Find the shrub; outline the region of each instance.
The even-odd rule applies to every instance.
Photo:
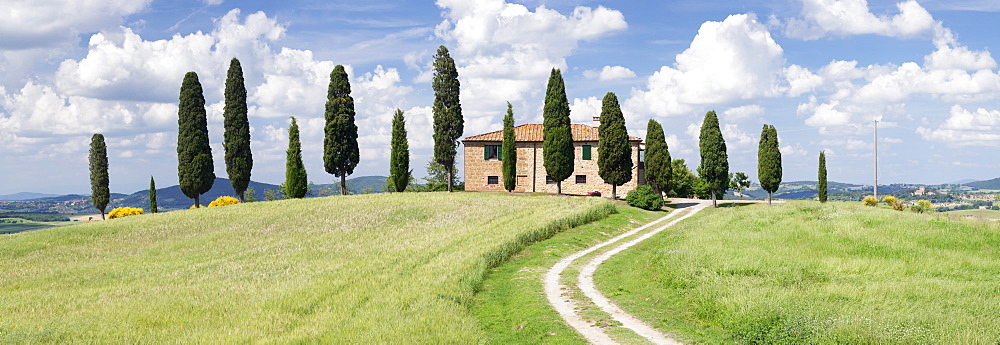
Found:
[[[904,210],[905,207],[902,201],[897,198],[893,196],[886,196],[882,201],[893,208],[895,210],[900,211]]]
[[[128,216],[139,215],[143,213],[143,209],[139,208],[124,207],[120,207],[112,210],[108,215],[108,219],[122,218]]]
[[[862,202],[864,206],[869,206],[873,207],[877,205],[878,204],[878,200],[873,196],[870,195],[863,198]]]
[[[239,204],[239,200],[234,197],[226,196],[221,196],[209,204],[208,207],[225,206]]]
[[[659,210],[663,205],[662,197],[657,193],[648,185],[639,185],[636,189],[629,192],[626,197],[627,203],[631,206],[649,210]]]
[[[917,205],[912,207],[913,211],[920,213],[923,213],[933,211],[934,209],[930,201],[926,200],[918,200]]]
[[[202,208],[206,208],[206,206],[202,205],[197,205],[197,208],[196,205],[193,205],[189,207],[189,209]]]

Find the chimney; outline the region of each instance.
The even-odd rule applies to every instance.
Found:
[[[592,126],[596,128],[597,127],[599,127],[600,123],[600,115],[596,115],[592,117]]]

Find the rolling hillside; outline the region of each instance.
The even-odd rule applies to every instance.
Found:
[[[559,230],[606,216],[615,206],[604,199],[496,193],[387,193],[277,201],[144,215],[0,236],[0,343],[317,343],[362,344],[401,342],[419,344],[482,344],[482,330],[467,308],[487,269],[520,250],[527,241],[545,238]]]
[[[72,214],[86,214],[99,213],[91,204],[89,195],[68,194],[60,196],[18,201],[0,201],[0,214],[11,213],[49,213]],[[186,209],[193,204],[193,200],[183,194],[178,185],[157,189],[158,208],[162,211]],[[112,193],[107,212],[117,207],[134,207],[148,209],[149,204],[148,190],[142,190],[129,194]],[[386,177],[380,176],[363,176],[348,179],[348,187],[353,194],[362,194],[368,192],[381,192]],[[200,197],[204,205],[221,196],[235,196],[230,180],[223,178],[217,178],[211,190]],[[280,190],[280,186],[272,184],[251,181],[249,187],[254,188],[256,200],[263,200],[265,190]],[[339,191],[339,185],[327,184],[309,186],[316,193],[324,189]]]

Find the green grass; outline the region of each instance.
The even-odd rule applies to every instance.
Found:
[[[11,234],[25,231],[42,229],[51,227],[56,225],[46,223],[33,221],[17,218],[0,218],[0,235]]]
[[[486,270],[521,249],[527,241],[545,238],[560,230],[603,217],[614,211],[613,204],[596,198],[512,195],[505,193],[397,193],[280,201],[146,215],[2,236],[0,247],[0,343],[205,343],[262,342],[377,343],[478,343],[485,335],[467,307]]]
[[[616,255],[599,269],[595,278],[601,291],[618,293],[612,298],[630,312],[689,343],[822,344],[998,344],[1000,336],[1000,226],[985,222],[950,222],[938,216],[863,207],[854,203],[791,202],[784,204],[746,206],[705,211],[629,251]]]
[[[942,213],[952,217],[958,217],[962,218],[967,217],[973,217],[987,219],[1000,219],[1000,210],[978,209],[970,209],[968,210],[961,210],[944,212]]]
[[[565,325],[560,316],[548,303],[543,291],[543,276],[549,268],[564,257],[620,234],[640,225],[666,215],[666,212],[652,212],[622,205],[618,213],[601,220],[562,232],[547,240],[536,243],[528,247],[508,261],[489,271],[481,291],[475,295],[475,300],[470,307],[471,312],[479,321],[485,331],[488,344],[586,344],[585,340],[574,330]],[[570,278],[575,282],[575,274]]]

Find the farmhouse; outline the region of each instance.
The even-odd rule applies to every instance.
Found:
[[[464,176],[466,190],[483,191],[504,191],[500,160],[503,135],[503,130],[463,138],[465,163]],[[515,192],[532,192],[557,193],[556,183],[548,178],[544,167],[543,148],[543,124],[524,124],[514,128],[517,149],[516,182]],[[562,191],[566,194],[585,194],[596,191],[605,196],[611,196],[612,186],[604,182],[599,175],[597,161],[598,127],[582,124],[572,124],[571,130],[575,152],[574,165],[574,173],[562,183]],[[645,184],[641,156],[642,138],[629,137],[633,161],[632,180],[617,188],[618,196],[623,196],[640,184]]]

